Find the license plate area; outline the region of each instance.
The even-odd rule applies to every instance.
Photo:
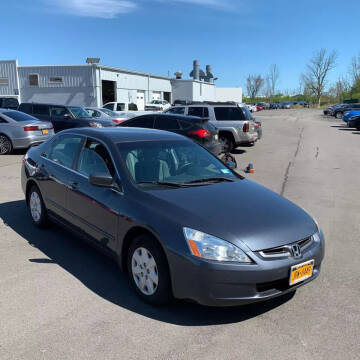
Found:
[[[43,129],[42,132],[43,136],[44,135],[49,133],[49,130],[47,129]]]
[[[311,277],[313,273],[314,264],[314,260],[313,259],[308,261],[292,266],[290,271],[290,275],[289,284],[290,286],[294,285]]]

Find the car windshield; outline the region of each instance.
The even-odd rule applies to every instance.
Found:
[[[241,178],[226,167],[223,163],[200,146],[194,143],[180,140],[173,141],[151,141],[124,143],[119,143],[118,148],[124,163],[134,182],[143,187],[150,187],[162,185],[167,186],[172,185],[195,186],[222,181],[233,181]]]
[[[75,118],[85,117],[89,117],[90,116],[89,114],[84,108],[80,107],[76,107],[70,106],[69,109]]]
[[[8,117],[18,122],[31,121],[39,121],[38,119],[32,116],[22,112],[18,111],[8,111],[1,113]]]
[[[116,117],[117,115],[116,113],[108,109],[104,108],[103,108],[101,109],[100,110],[100,111],[112,117]]]

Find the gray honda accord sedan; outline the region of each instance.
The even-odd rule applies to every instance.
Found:
[[[78,128],[61,132],[45,143],[28,151],[24,158],[22,170],[22,184],[30,214],[35,225],[41,227],[48,225],[49,221],[61,224],[114,258],[128,275],[133,288],[142,299],[152,304],[165,304],[173,298],[193,300],[201,304],[215,306],[239,305],[269,299],[290,292],[313,280],[319,275],[324,253],[324,237],[316,222],[305,211],[279,195],[237,174],[230,164],[225,165],[205,149],[187,138],[173,133],[156,130],[133,128],[102,129]]]

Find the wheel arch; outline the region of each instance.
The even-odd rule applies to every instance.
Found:
[[[132,228],[128,231],[124,237],[121,247],[120,254],[118,258],[120,268],[123,272],[127,272],[127,256],[128,250],[132,241],[136,238],[141,235],[145,235],[149,236],[154,240],[155,240],[159,247],[163,253],[166,260],[169,271],[170,271],[170,268],[167,256],[162,243],[157,235],[153,232],[146,228],[139,225]]]
[[[39,188],[37,184],[34,179],[29,179],[26,184],[25,197],[26,201],[26,205],[29,206],[29,193],[31,189],[34,185],[38,187]],[[40,189],[39,190],[40,192]]]

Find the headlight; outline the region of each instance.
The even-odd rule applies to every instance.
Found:
[[[344,116],[350,115],[348,114],[351,112],[346,111],[348,112],[344,112]]]
[[[318,243],[320,243],[321,239],[320,241],[320,230],[318,230],[313,236],[313,240]]]
[[[251,259],[239,248],[226,241],[220,239],[211,235],[189,228],[183,228],[185,237],[192,255],[201,258],[211,260],[232,262],[251,263]]]
[[[88,124],[92,127],[101,128],[103,127],[102,124],[95,122],[91,122]]]

